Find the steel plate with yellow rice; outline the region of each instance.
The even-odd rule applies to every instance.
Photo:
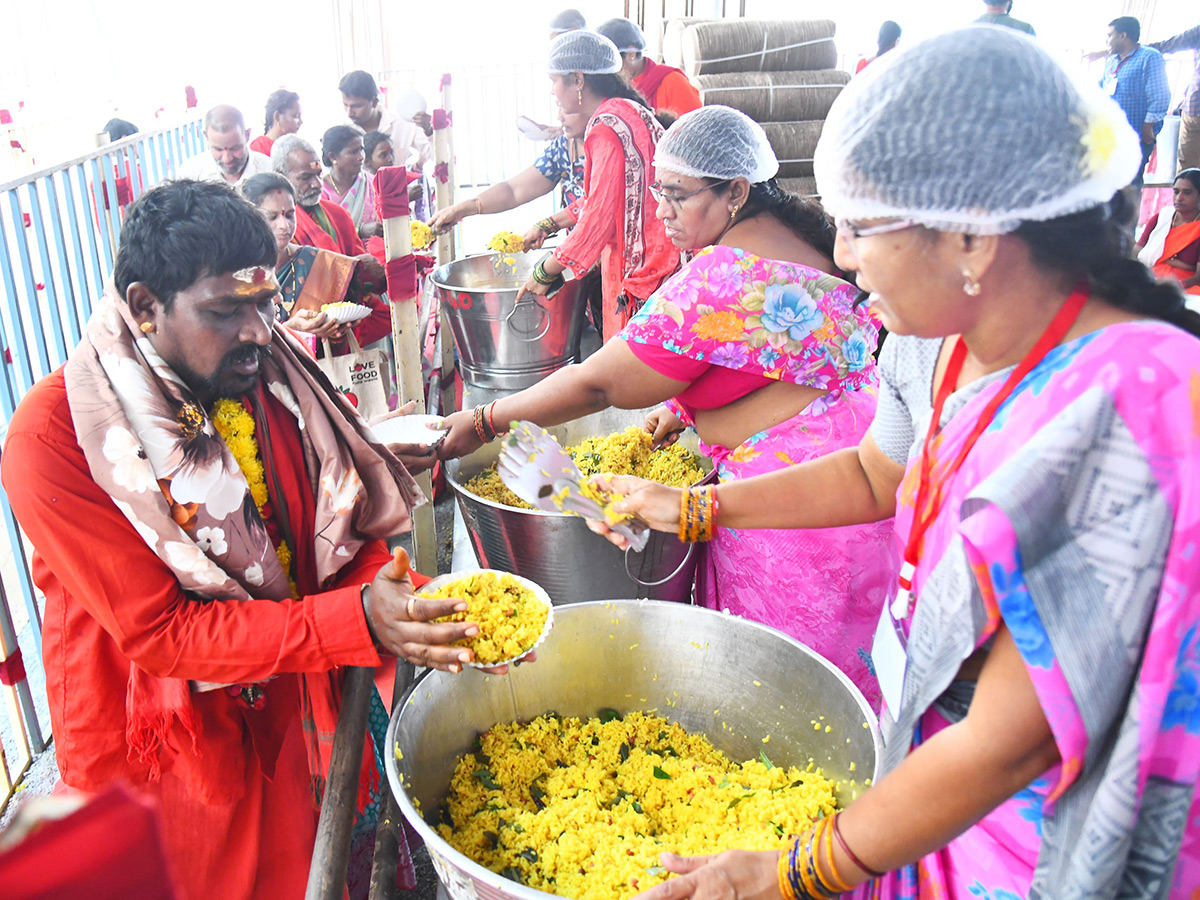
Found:
[[[690,856],[732,849],[766,850],[783,848],[789,838],[836,809],[834,784],[811,765],[808,771],[774,766],[767,756],[736,765],[706,739],[660,717],[633,711],[622,718],[608,710],[589,720],[544,715],[527,724],[497,725],[481,736],[474,750],[458,762],[438,831],[451,846],[495,872],[536,889],[577,900],[623,900],[668,878],[658,859],[663,850]]]
[[[634,475],[675,487],[685,487],[701,481],[706,474],[697,455],[679,444],[651,451],[652,437],[643,427],[630,426],[622,431],[602,437],[592,437],[565,448],[585,477],[603,473]],[[494,464],[467,482],[464,488],[477,496],[505,506],[523,509],[533,508],[504,486]]]
[[[553,612],[550,598],[540,587],[527,579],[504,572],[489,570],[473,570],[446,575],[434,579],[420,589],[417,596],[434,599],[455,598],[467,601],[468,610],[440,618],[439,622],[472,622],[479,626],[479,634],[455,643],[471,650],[475,661],[468,664],[477,667],[502,665],[525,656],[545,639],[552,626]]]

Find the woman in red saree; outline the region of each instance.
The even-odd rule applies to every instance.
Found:
[[[595,323],[605,339],[614,336],[645,301],[679,265],[679,252],[666,237],[663,225],[655,216],[656,203],[650,193],[654,147],[664,130],[642,98],[618,76],[622,61],[614,43],[593,32],[577,31],[561,35],[551,46],[548,68],[566,137],[585,136],[585,196],[551,218],[558,228],[573,226],[571,233],[548,258],[537,266],[518,296],[518,301],[527,293],[545,295],[560,276],[565,279],[582,278],[598,261],[602,269],[603,320]]]
[[[1148,226],[1138,243],[1140,250],[1138,256],[1159,278],[1173,278],[1181,282],[1186,293],[1200,296],[1200,274],[1197,270],[1200,259],[1200,169],[1190,168],[1178,173],[1173,186],[1173,206],[1161,210],[1153,228]]]

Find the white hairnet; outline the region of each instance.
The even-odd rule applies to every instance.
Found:
[[[752,185],[772,179],[779,170],[779,164],[764,130],[744,113],[726,106],[714,105],[700,107],[681,116],[669,127],[656,146],[654,164],[657,172],[672,172],[690,177],[726,179],[745,177]]]
[[[621,53],[644,50],[646,45],[645,38],[639,27],[626,17],[615,17],[604,22],[595,28],[596,32],[610,39]]]
[[[549,52],[548,73],[553,74],[564,74],[574,72],[586,74],[609,74],[618,72],[623,67],[620,55],[612,41],[592,31],[576,30],[559,35],[552,41]]]
[[[888,52],[849,83],[832,107],[815,152],[814,169],[823,205],[835,217],[856,220],[879,218],[911,219],[935,230],[1004,235],[1026,221],[1044,221],[1104,203],[1136,176],[1141,160],[1139,141],[1120,108],[1096,86],[1078,82],[1033,39],[1003,27],[978,25],[937,36],[904,50]]]
[[[559,12],[550,20],[549,29],[552,34],[560,34],[565,32],[587,28],[586,19],[580,11],[572,8],[568,8]]]

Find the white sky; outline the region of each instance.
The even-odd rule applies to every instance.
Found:
[[[201,109],[225,101],[242,107],[251,126],[259,129],[262,106],[268,92],[282,85],[301,93],[306,123],[303,133],[312,138],[341,119],[332,0],[293,0],[288,4],[251,0],[219,5],[138,0],[18,0],[5,8],[6,52],[0,55],[0,108],[9,108],[23,121],[40,166],[89,151],[94,145],[93,134],[114,114],[131,120],[145,131],[153,127],[156,109],[171,119],[183,113],[183,85],[195,86]],[[450,64],[540,60],[546,46],[545,24],[565,0],[519,0],[519,4],[461,0],[420,3],[409,0],[384,0],[392,64],[434,69]],[[835,4],[805,0],[747,0],[747,15],[760,18],[833,17],[838,23],[838,48],[851,60],[873,53],[876,30],[885,17],[898,20],[907,43],[970,20],[982,10],[982,0],[927,0],[902,4],[892,0],[844,0]],[[1015,14],[1032,22],[1047,45],[1077,61],[1080,48],[1102,48],[1106,22],[1122,11],[1121,0],[1016,0]],[[1196,24],[1195,0],[1159,0],[1147,36],[1155,40]],[[567,0],[583,11],[593,23],[623,12],[624,3],[616,0]],[[696,0],[697,15],[719,13],[720,0]],[[668,11],[682,6],[680,0],[670,0]],[[451,22],[447,38],[439,34]]]

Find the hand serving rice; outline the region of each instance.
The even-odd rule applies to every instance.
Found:
[[[699,457],[679,444],[651,451],[652,436],[641,427],[631,426],[622,431],[603,437],[588,438],[574,446],[566,448],[585,478],[602,473],[634,475],[675,487],[689,486],[703,479],[706,473],[699,465]],[[477,496],[507,506],[524,509],[532,508],[504,485],[494,464],[466,483],[465,488]],[[608,497],[596,496],[602,506],[611,501]]]
[[[610,710],[586,721],[547,714],[525,725],[499,725],[482,735],[474,753],[463,755],[457,766],[438,831],[452,846],[491,870],[536,889],[579,900],[623,900],[664,880],[669,874],[658,863],[662,851],[694,856],[734,849],[764,850],[785,848],[789,836],[804,832],[813,821],[835,812],[834,784],[810,764],[808,771],[774,766],[766,755],[738,765],[714,749],[706,737],[688,734],[678,723],[634,711],[623,717]]]
[[[506,572],[478,571],[460,577],[444,576],[433,581],[419,592],[419,597],[437,599],[457,598],[466,601],[468,610],[435,620],[439,622],[457,622],[468,621],[478,625],[480,633],[455,643],[471,650],[474,658],[473,666],[496,666],[515,660],[527,654],[546,636],[551,615],[550,599],[543,593],[540,597],[530,584]]]

